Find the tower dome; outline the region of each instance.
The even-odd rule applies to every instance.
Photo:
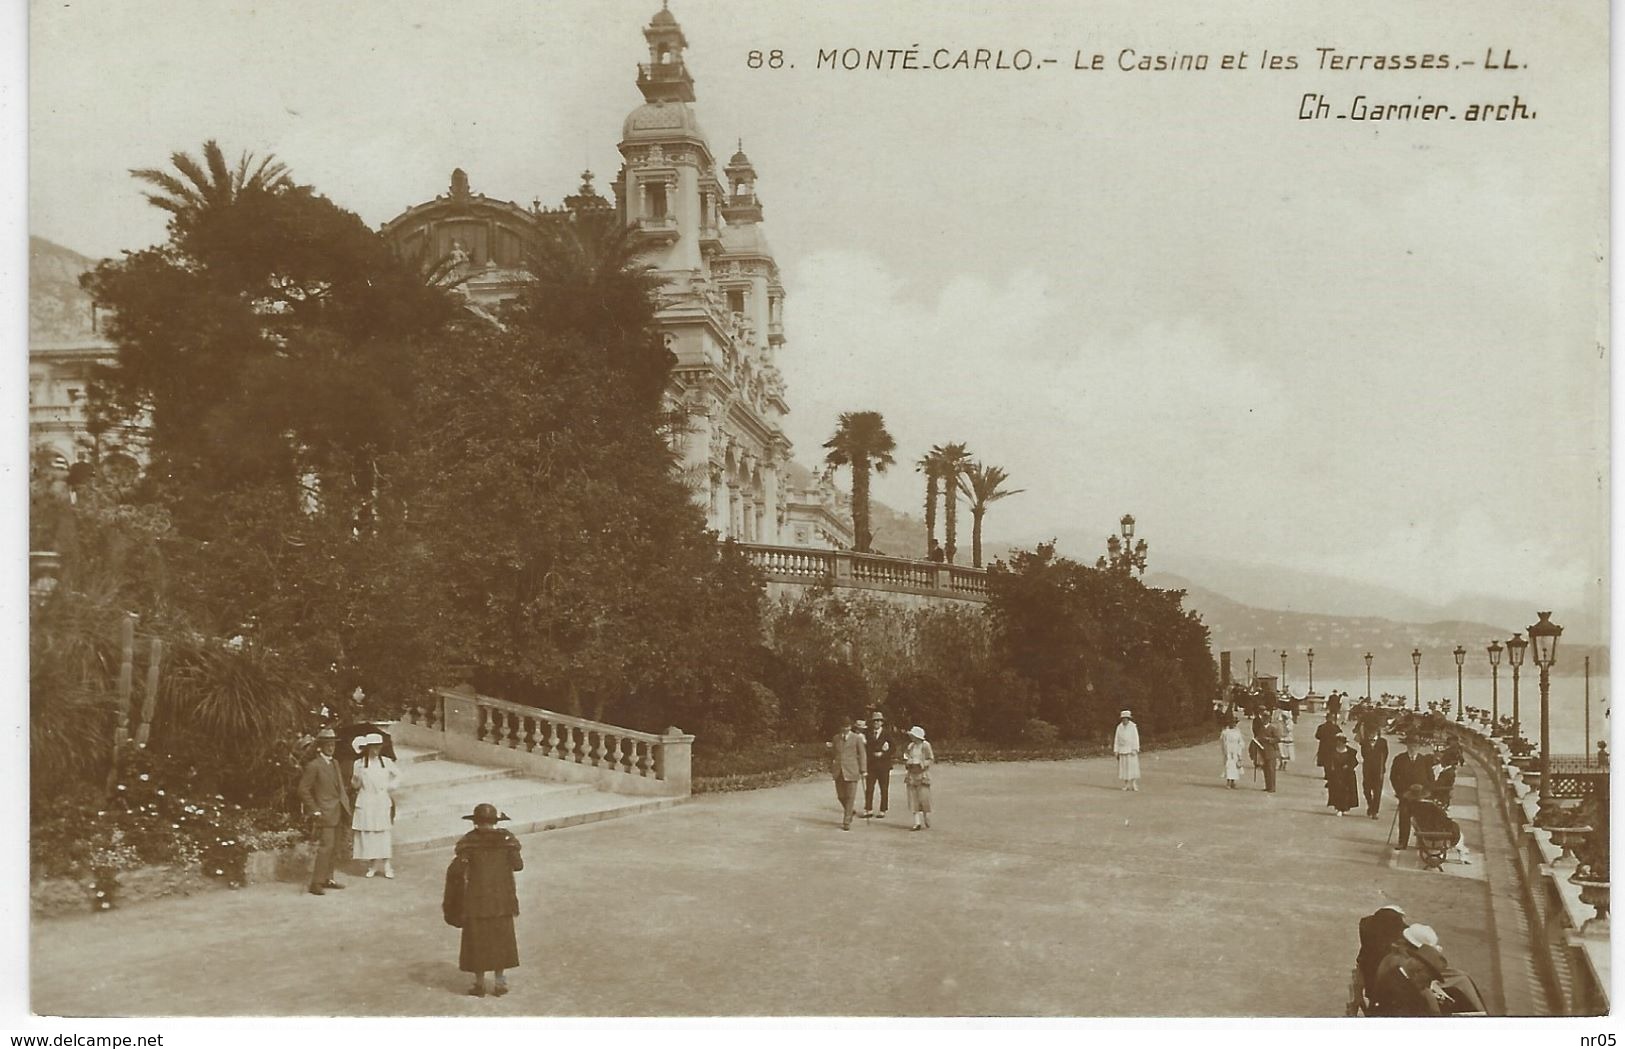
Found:
[[[691,107],[683,101],[651,101],[639,106],[629,114],[623,124],[623,141],[683,138],[705,141],[705,135]]]

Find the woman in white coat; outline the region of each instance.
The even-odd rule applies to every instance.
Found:
[[[393,793],[401,779],[395,762],[381,755],[383,738],[376,733],[357,738],[353,744],[360,755],[353,768],[354,810],[352,827],[354,834],[354,858],[369,863],[364,877],[371,878],[380,873],[386,878],[393,878],[392,853]]]
[[[1138,781],[1140,777],[1139,757],[1140,745],[1139,733],[1129,710],[1120,711],[1121,720],[1115,731],[1114,742],[1114,750],[1118,763],[1118,777],[1123,784],[1122,789],[1138,791]]]
[[[1246,746],[1236,718],[1231,717],[1226,728],[1221,731],[1219,739],[1224,762],[1223,774],[1227,787],[1236,790],[1241,771],[1242,763],[1246,754]]]

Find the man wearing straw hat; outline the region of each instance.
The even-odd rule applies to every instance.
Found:
[[[1415,805],[1410,794],[1410,787],[1421,786],[1424,797],[1434,787],[1434,776],[1431,756],[1423,754],[1424,738],[1413,733],[1405,738],[1406,752],[1395,757],[1391,764],[1389,780],[1398,801],[1396,816],[1398,831],[1398,843],[1393,847],[1397,852],[1408,848]]]
[[[312,895],[324,895],[327,889],[341,889],[345,887],[334,879],[334,859],[336,838],[341,822],[347,821],[352,809],[352,803],[334,756],[338,737],[331,727],[325,727],[315,738],[318,753],[303,769],[298,789],[298,793],[316,838],[316,851],[312,875],[308,890]]]
[[[870,729],[867,736],[867,755],[863,818],[868,819],[876,817],[873,806],[875,789],[878,782],[880,797],[878,818],[885,819],[889,806],[889,782],[894,759],[893,741],[882,712],[876,711],[870,719]]]

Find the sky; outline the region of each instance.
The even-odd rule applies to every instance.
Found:
[[[878,409],[897,441],[899,465],[875,481],[876,498],[917,514],[922,492],[911,463],[931,444],[962,440],[1025,491],[991,510],[988,531],[1014,540],[1107,533],[1129,511],[1158,553],[1183,564],[1218,558],[1325,572],[1441,603],[1479,592],[1561,609],[1606,603],[1608,524],[1607,192],[1607,5],[1505,3],[1049,3],[677,3],[703,124],[720,158],[743,138],[786,286],[788,434],[802,463],[815,463],[840,411]],[[477,193],[557,204],[586,165],[607,185],[618,167],[619,122],[641,101],[633,78],[655,2],[332,3],[328,0],[74,0],[31,7],[30,230],[93,257],[161,241],[164,223],[126,173],[217,137],[229,152],[275,153],[296,175],[375,225],[445,190],[452,167],[465,167]],[[1056,65],[1026,70],[818,70],[819,49],[919,49],[923,54],[1026,49]],[[1345,114],[1354,101],[1523,103],[1535,118],[1508,122],[1298,120],[1307,92]],[[1392,71],[1319,69],[1320,47],[1346,54],[1447,54],[1474,67]],[[1205,71],[1120,71],[1124,52],[1210,56]],[[784,51],[783,67],[750,69],[751,50]],[[1264,51],[1298,58],[1297,70],[1261,69]],[[1077,52],[1104,55],[1105,71],[1074,70]],[[1220,56],[1243,51],[1249,67],[1225,72]]]

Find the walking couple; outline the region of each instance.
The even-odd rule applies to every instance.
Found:
[[[864,783],[865,807],[863,818],[885,818],[889,805],[889,779],[895,756],[894,742],[886,727],[884,715],[877,712],[872,719],[872,725],[861,720],[851,721],[828,745],[832,752],[832,770],[837,796],[843,811],[842,830],[849,830],[855,814],[858,785]],[[910,730],[903,752],[908,800],[914,817],[913,830],[919,830],[929,826],[930,798],[929,768],[935,759],[922,727],[916,726]],[[877,814],[873,808],[875,788],[880,787],[880,808]]]

